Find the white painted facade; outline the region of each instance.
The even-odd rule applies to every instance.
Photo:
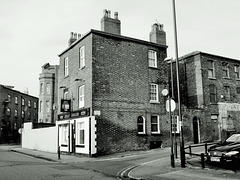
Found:
[[[58,121],[55,123],[57,123],[58,131],[58,146],[60,147],[60,151],[62,152],[73,153],[85,154],[90,156],[97,153],[96,144],[96,121],[94,116],[90,116],[92,117],[80,117]]]

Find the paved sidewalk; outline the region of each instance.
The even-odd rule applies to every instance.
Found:
[[[201,168],[200,157],[191,157],[187,155],[186,156],[187,163],[185,168],[181,168],[180,163],[180,159],[175,159],[175,168],[170,167],[170,157],[167,157],[143,163],[135,167],[128,172],[128,177],[133,180],[135,179],[140,180],[140,179],[153,180],[176,180],[174,179],[181,180],[209,180],[207,179],[216,180],[240,180],[240,172],[235,172],[227,170],[216,170],[210,169],[206,166],[205,170]],[[88,161],[95,161],[97,158],[91,158],[83,156],[79,156],[67,155],[61,154],[61,158],[59,161],[57,153],[53,153],[41,151],[27,149],[23,148],[19,145],[0,145],[0,149],[20,153],[38,158],[41,158],[50,161],[66,163],[72,163],[76,162],[81,163]],[[136,152],[131,152],[121,153],[113,155],[107,156],[106,158],[112,157],[111,158],[117,157],[130,156],[134,154],[148,153],[148,151],[140,151]],[[168,151],[168,148],[163,149]]]
[[[200,157],[191,157],[187,155],[186,156],[186,166],[185,168],[181,168],[180,158],[176,159],[175,160],[175,168],[172,168],[170,164],[170,157],[166,157],[166,158],[160,160],[158,159],[154,161],[144,163],[139,166],[135,168],[130,172],[129,173],[129,177],[133,180],[151,180],[203,180],[239,180],[240,178],[240,172],[235,172],[228,170],[216,170],[210,169],[206,166],[207,167],[203,170],[200,161]]]

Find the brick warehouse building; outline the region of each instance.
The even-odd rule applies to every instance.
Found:
[[[196,51],[180,58],[180,70],[179,68],[181,86],[183,109],[183,127],[184,137],[187,142],[192,142],[196,143],[215,140],[224,139],[235,132],[240,132],[240,62],[239,60],[206,53],[198,51]]]
[[[0,143],[20,142],[20,136],[18,132],[19,129],[22,128],[22,124],[25,122],[37,122],[38,114],[38,98],[19,91],[13,90],[13,86],[8,86],[0,85],[0,100],[1,104],[0,109],[0,120],[1,118],[0,127]]]
[[[166,88],[168,79],[167,64],[163,61],[166,56],[166,35],[161,24],[154,24],[150,33],[150,41],[145,41],[121,35],[121,23],[118,18],[118,14],[114,12],[114,18],[112,18],[109,11],[105,10],[103,18],[101,20],[101,31],[95,30],[91,30],[83,36],[72,33],[69,42],[69,47],[59,54],[60,60],[58,75],[58,119],[57,123],[58,129],[58,143],[61,151],[81,153],[86,153],[91,155],[95,154],[99,155],[129,150],[146,149],[160,146],[162,142],[166,144],[169,140],[169,131],[170,127],[165,108],[165,103],[166,99],[161,95],[161,91]]]

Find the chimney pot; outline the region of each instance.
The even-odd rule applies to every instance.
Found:
[[[107,9],[104,9],[103,11],[104,17],[108,17],[108,13]]]
[[[118,19],[118,12],[114,12],[114,19]]]
[[[79,40],[81,38],[81,34],[79,32],[78,37]]]
[[[111,18],[111,12],[112,11],[108,10],[108,17]]]

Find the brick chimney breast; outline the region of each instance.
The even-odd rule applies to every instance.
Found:
[[[121,23],[119,19],[118,18],[118,12],[114,12],[114,18],[111,17],[111,12],[112,11],[104,9],[106,10],[103,11],[103,18],[101,20],[101,31],[107,32],[109,33],[121,35]]]
[[[152,25],[152,29],[149,35],[150,42],[157,43],[157,44],[166,45],[166,34],[163,28],[163,24],[158,24],[156,23]]]

